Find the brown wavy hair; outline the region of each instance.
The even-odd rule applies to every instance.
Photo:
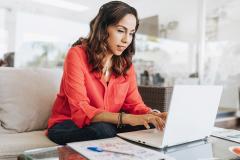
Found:
[[[82,45],[86,48],[88,58],[88,62],[92,67],[91,72],[101,72],[103,68],[102,62],[107,53],[108,47],[107,40],[109,36],[107,29],[108,26],[115,25],[125,16],[128,14],[133,14],[136,18],[136,26],[135,31],[137,31],[139,25],[139,21],[136,9],[123,2],[119,1],[111,1],[101,6],[98,13],[94,19],[90,23],[90,32],[86,38],[81,38],[71,46]],[[123,52],[120,56],[113,55],[112,60],[112,71],[117,77],[122,75],[126,75],[126,74],[132,63],[132,58],[135,53],[135,34],[133,34],[133,38],[130,44]]]

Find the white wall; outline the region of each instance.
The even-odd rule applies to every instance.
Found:
[[[2,8],[0,8],[0,59],[1,59],[3,55],[7,50],[7,32],[5,28],[5,22],[6,18],[5,20],[6,14],[6,10]]]
[[[237,42],[235,41],[240,42],[240,19],[238,20],[233,21],[231,19],[225,20],[220,21],[218,31],[218,40],[226,40],[235,42]],[[239,8],[240,10],[240,5]]]

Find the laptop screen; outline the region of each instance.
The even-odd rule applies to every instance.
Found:
[[[221,96],[222,86],[216,86],[194,85],[176,85],[174,87],[166,124],[163,140],[163,146],[170,146],[180,144],[187,142],[203,139],[208,136],[209,136],[212,130],[216,116]]]

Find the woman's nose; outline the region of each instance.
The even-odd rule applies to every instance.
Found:
[[[130,39],[130,36],[126,35],[125,34],[122,38],[122,42],[124,43],[128,43]]]

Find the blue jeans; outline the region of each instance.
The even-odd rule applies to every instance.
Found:
[[[143,126],[134,126],[126,125],[125,127],[121,128],[117,128],[116,125],[108,123],[101,122],[91,123],[90,125],[83,128],[78,128],[76,124],[71,120],[67,120],[60,123],[56,124],[52,127],[48,129],[48,138],[54,142],[61,145],[65,145],[67,143],[79,141],[93,140],[97,139],[108,138],[114,137],[118,133],[133,131],[145,129],[145,127]]]

